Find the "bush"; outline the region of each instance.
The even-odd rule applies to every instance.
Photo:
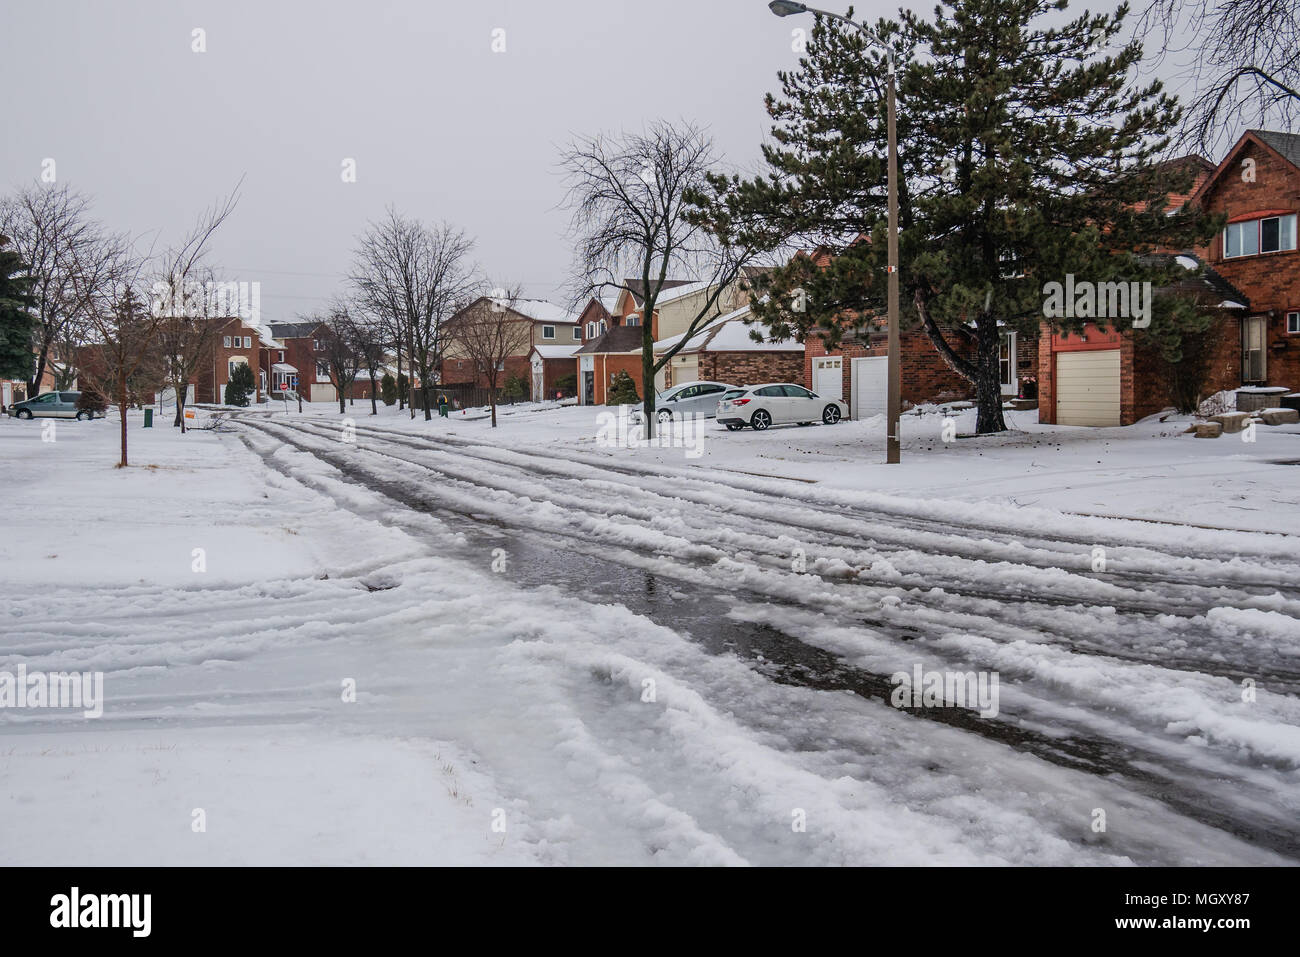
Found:
[[[508,377],[503,386],[502,391],[502,398],[511,403],[524,398],[529,394],[529,384],[524,378],[516,375]]]
[[[246,364],[240,364],[235,368],[225,389],[224,400],[227,405],[245,407],[249,405],[249,399],[255,390],[255,384],[251,368]]]
[[[385,373],[381,380],[380,388],[382,400],[386,406],[392,406],[397,402],[398,390],[396,382],[390,373]]]
[[[97,415],[103,415],[108,410],[108,399],[95,385],[88,385],[81,389],[76,405],[77,411],[87,411]]]
[[[1213,309],[1205,307],[1187,296],[1170,296],[1158,302],[1151,326],[1139,332],[1136,338],[1139,347],[1155,359],[1154,376],[1166,391],[1167,400],[1182,414],[1196,413],[1205,398],[1210,378],[1220,351],[1220,338],[1223,334],[1222,321]]]
[[[607,405],[614,405],[637,404],[640,400],[635,383],[627,372],[619,372],[614,377],[607,394]]]
[[[577,378],[576,374],[571,374],[560,377],[555,383],[555,391],[566,397],[576,395],[577,391]],[[548,394],[547,398],[551,397]]]

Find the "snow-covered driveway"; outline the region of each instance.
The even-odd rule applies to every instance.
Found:
[[[264,766],[308,780],[317,801],[277,819],[273,846],[296,860],[337,860],[319,846],[369,813],[394,815],[391,838],[361,860],[534,860],[558,863],[1287,863],[1300,859],[1300,570],[1294,536],[1177,528],[1032,510],[840,491],[770,478],[676,468],[558,448],[519,448],[360,424],[351,443],[329,422],[248,414],[217,440],[246,469],[263,462],[269,497],[308,497],[356,558],[321,577],[291,574],[233,587],[127,587],[109,615],[100,589],[10,595],[23,621],[0,666],[104,668],[113,691],[102,725],[128,733],[161,728],[160,746],[205,747],[233,773],[221,796],[237,819]],[[893,708],[891,674],[988,671],[1000,679],[996,718],[959,708]],[[422,762],[440,801],[393,806],[367,790]],[[153,833],[138,860],[209,860]],[[235,727],[275,741],[268,753],[206,740]],[[66,723],[27,717],[4,728],[38,737],[71,734]],[[248,841],[224,849],[221,860],[262,859],[273,852]],[[355,680],[358,702],[339,705],[338,686]],[[193,774],[219,776],[201,756]],[[10,778],[34,764],[10,761]]]

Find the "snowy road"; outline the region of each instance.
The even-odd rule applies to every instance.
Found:
[[[307,578],[291,569],[253,585],[120,586],[110,612],[99,590],[53,587],[9,596],[14,623],[0,667],[103,668],[112,691],[99,736],[163,735],[157,746],[192,749],[190,774],[152,757],[137,772],[176,778],[140,793],[131,782],[96,781],[102,792],[140,804],[138,823],[124,831],[113,861],[357,861],[352,835],[365,819],[365,860],[711,864],[1289,864],[1300,857],[1300,570],[1294,537],[1087,518],[1040,510],[886,496],[556,446],[511,447],[361,423],[351,444],[326,420],[250,413],[234,417],[215,440],[242,471],[264,467],[265,498],[250,521],[285,522],[283,502],[311,502],[307,523],[341,529],[356,560]],[[1001,692],[996,718],[959,708],[893,708],[890,675],[923,671],[996,672]],[[242,820],[239,840],[184,852],[155,833],[171,802]],[[47,715],[7,716],[13,777],[50,758],[69,725]],[[6,834],[17,860],[42,859],[40,842]],[[423,798],[431,783],[458,803],[435,813]],[[249,799],[276,808],[273,825],[252,818]],[[339,679],[356,682],[358,703],[338,704]],[[293,779],[292,798],[265,788],[276,773]],[[510,822],[506,836],[487,830],[497,811]],[[401,800],[380,800],[396,773]]]
[[[617,653],[693,693],[756,739],[775,735],[778,753],[825,777],[827,787],[870,782],[899,803],[941,814],[959,807],[966,827],[997,833],[998,821],[1030,816],[1060,839],[1142,862],[1210,860],[1224,834],[1291,859],[1300,858],[1300,731],[1297,562],[1291,538],[1182,530],[1176,540],[1135,523],[1060,518],[1036,528],[1042,516],[980,515],[978,509],[885,499],[866,506],[828,500],[800,483],[681,470],[657,477],[631,461],[571,451],[514,450],[361,426],[355,447],[340,441],[337,426],[259,421],[250,415],[242,424],[251,446],[294,475],[279,442],[309,454],[420,514],[431,514],[470,537],[458,555],[488,565],[491,548],[501,545],[511,554],[510,578],[526,587],[548,584],[622,606],[688,637],[716,660],[700,673],[673,669],[650,647],[617,635],[574,635],[576,645],[599,658]],[[924,670],[995,671],[1001,681],[1001,708],[996,720],[958,709],[889,710],[889,674]],[[1111,808],[1106,836],[1092,834],[1090,813]],[[785,686],[751,694],[756,674]],[[1257,682],[1257,700],[1242,703],[1242,679]],[[1221,860],[1261,859],[1236,846]],[[593,708],[581,720],[604,724],[612,718]],[[1095,571],[1098,545],[1105,549],[1105,572]],[[579,648],[560,646],[546,652],[574,656]]]

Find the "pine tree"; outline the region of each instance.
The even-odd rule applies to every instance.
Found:
[[[255,385],[251,368],[246,363],[241,363],[232,370],[230,379],[225,388],[224,398],[225,404],[240,407],[245,407],[249,405],[249,397],[254,391]]]
[[[614,376],[608,391],[606,404],[612,406],[638,403],[640,399],[635,383],[630,374],[624,371],[620,371]]]
[[[382,400],[386,406],[392,406],[397,402],[398,394],[397,384],[393,377],[390,373],[386,373],[382,376],[381,383],[381,394]]]
[[[0,236],[0,378],[29,379],[33,370],[33,338],[36,327],[36,320],[30,309],[36,300],[29,294],[30,280],[26,275],[27,268],[16,252],[4,248],[8,241]]]
[[[1142,55],[1139,43],[1116,44],[1127,9],[1060,22],[1066,0],[949,0],[930,19],[905,11],[901,23],[881,21],[874,32],[894,49],[898,65],[900,275],[902,329],[921,329],[950,369],[971,383],[977,400],[977,433],[1002,432],[999,345],[1005,331],[1035,334],[1044,315],[1044,285],[1070,274],[1093,282],[1152,281],[1157,287],[1172,278],[1171,262],[1137,256],[1155,247],[1186,249],[1212,236],[1216,221],[1191,210],[1166,217],[1167,195],[1190,186],[1189,167],[1156,162],[1182,112],[1158,83],[1136,88],[1129,77]],[[714,206],[735,217],[758,216],[798,245],[829,253],[829,266],[802,255],[758,279],[756,313],[777,337],[824,335],[832,347],[870,316],[885,316],[887,215],[886,58],[853,29],[818,18],[797,71],[779,73],[783,94],[766,98],[775,142],[762,148],[770,173],[752,180],[713,178]],[[1063,330],[1081,327],[1082,319],[1053,321]]]

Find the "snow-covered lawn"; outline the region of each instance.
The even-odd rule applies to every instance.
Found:
[[[1085,863],[1280,864],[1300,857],[1296,776],[1300,761],[1296,538],[1287,485],[1290,466],[1261,464],[1300,440],[1294,430],[1262,430],[1254,447],[1178,436],[1174,424],[1103,432],[1036,427],[992,440],[939,441],[939,418],[908,420],[903,467],[881,466],[881,422],[705,435],[704,454],[598,446],[599,409],[507,406],[496,431],[473,414],[428,422],[357,406],[250,410],[216,431],[131,430],[133,467],[115,471],[115,422],[59,423],[56,443],[42,443],[40,424],[0,419],[0,449],[10,481],[3,508],[0,672],[104,672],[104,716],[45,709],[0,708],[0,864],[282,863],[635,864]],[[1002,674],[1001,715],[937,720],[890,707],[878,686],[911,666]],[[1063,510],[1244,528],[1240,533],[1062,514]],[[1241,678],[1259,681],[1257,701],[1241,701]],[[1109,570],[1096,574],[1094,543],[1105,543]]]

